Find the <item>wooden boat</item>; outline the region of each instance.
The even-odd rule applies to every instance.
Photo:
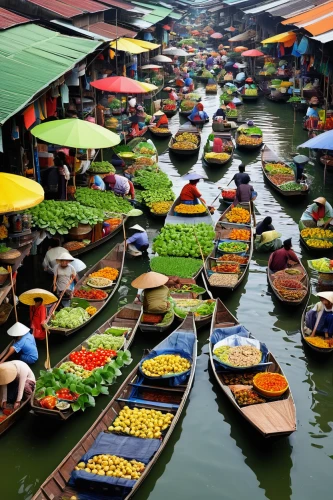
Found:
[[[132,408],[157,410],[172,413],[174,417],[170,425],[162,435],[158,449],[146,466],[144,471],[132,489],[121,495],[124,500],[128,500],[139,488],[150,472],[153,466],[157,461],[170,438],[184,409],[193,384],[196,364],[197,352],[196,332],[192,314],[168,337],[169,341],[180,335],[193,342],[191,371],[185,383],[172,388],[157,380],[152,380],[140,384],[141,373],[139,369],[139,364],[135,367],[119,389],[112,400],[84,436],[49,477],[45,481],[34,496],[32,500],[45,500],[70,498],[74,496],[80,499],[80,493],[83,493],[82,489],[78,490],[68,484],[71,473],[81,458],[90,448],[100,433],[105,432],[126,404]],[[113,494],[108,493],[108,498],[119,497],[119,486]],[[155,349],[163,348],[166,343],[166,339],[155,347]],[[171,403],[158,402],[162,396]],[[156,395],[152,401],[152,392]],[[89,487],[88,496],[91,491]]]
[[[307,304],[302,314],[301,323],[301,334],[303,343],[311,350],[325,356],[332,353],[333,351],[333,347],[331,348],[323,348],[315,346],[306,341],[308,335],[305,335],[305,321],[306,313],[312,308],[314,304],[310,305],[309,304],[309,299],[307,303]]]
[[[189,121],[193,126],[198,127],[202,127],[207,123],[209,122],[209,118],[205,120],[192,120],[188,118]]]
[[[235,136],[236,145],[237,149],[242,150],[255,150],[261,148],[263,144],[263,139],[261,135],[261,142],[258,144],[240,144],[238,143],[238,139],[241,134],[240,134],[237,129]],[[247,128],[245,124],[244,128]]]
[[[282,297],[274,286],[274,280],[277,274],[272,273],[267,266],[267,275],[269,284],[274,294],[281,303],[288,305],[292,305],[297,306],[304,302],[308,295],[309,294],[310,286],[308,275],[302,263],[293,266],[293,268],[303,272],[304,276],[300,282],[305,286],[306,292],[302,298],[295,300],[289,300]]]
[[[288,166],[283,160],[278,157],[278,155],[265,144],[261,152],[261,162],[264,178],[269,185],[276,191],[283,196],[288,197],[299,197],[306,196],[309,192],[309,187],[306,183],[304,190],[300,191],[299,190],[287,191],[282,190],[279,186],[273,183],[265,169],[266,162],[267,163],[275,162],[285,164],[286,168]],[[296,181],[296,177],[294,180]]]
[[[163,133],[159,132],[157,132],[153,130],[154,126],[150,126],[149,128],[150,132],[154,137],[163,138],[167,138],[171,136],[172,136],[172,132],[168,129],[167,128],[168,132]]]
[[[111,299],[118,287],[121,280],[123,270],[125,255],[124,243],[119,243],[106,255],[96,264],[90,268],[76,284],[74,290],[78,290],[88,282],[89,275],[105,267],[112,267],[118,270],[119,274],[117,278],[110,287],[110,291],[105,301],[96,301],[92,302],[92,305],[97,308],[97,312],[92,316],[86,322],[79,326],[71,329],[65,328],[61,328],[48,325],[48,328],[51,333],[67,336],[71,335],[75,332],[84,327],[102,310]]]
[[[219,224],[223,223],[229,227],[235,226],[235,227],[239,228],[243,228],[243,227],[247,228],[251,226],[251,225],[255,226],[256,224],[255,216],[252,202],[248,202],[246,203],[240,203],[239,206],[240,206],[248,211],[250,215],[250,219],[249,223],[243,224],[244,223],[240,224],[233,223],[228,221],[227,216],[227,214],[231,211],[233,207],[229,206],[221,215],[215,226],[215,231],[219,230],[218,229]]]
[[[59,362],[55,366],[54,368],[59,368],[61,364],[70,360],[69,356],[72,352],[81,350],[83,348],[89,348],[87,341],[93,336],[97,334],[103,334],[108,328],[117,327],[129,328],[130,330],[125,337],[125,342],[122,349],[128,349],[132,343],[139,325],[142,313],[142,309],[140,304],[128,304],[122,308],[88,337],[86,340],[77,346]],[[31,407],[34,413],[36,414],[54,418],[63,421],[67,420],[75,414],[71,409],[65,411],[61,411],[56,408],[50,409],[42,408],[39,404],[35,397],[35,393],[34,393],[31,400]]]
[[[119,214],[119,218],[122,218],[122,223],[121,223],[116,227],[112,230],[111,229],[110,233],[100,239],[95,241],[84,247],[76,250],[70,251],[71,255],[74,257],[76,257],[85,253],[109,241],[115,236],[123,229],[123,225],[125,225],[129,217],[125,214]]]
[[[281,94],[277,96],[273,96],[270,92],[269,94],[264,94],[265,98],[272,102],[281,103],[286,102],[289,98],[290,96],[287,94]]]
[[[177,206],[182,203],[179,196],[174,202],[169,211],[166,218],[165,224],[178,224],[182,223],[195,224],[205,223],[213,226],[214,224],[212,216],[209,211],[206,205],[199,199],[200,204],[204,205],[206,208],[206,213],[195,215],[189,215],[181,214],[177,215]]]
[[[204,266],[205,276],[208,286],[213,296],[216,297],[226,292],[235,290],[243,281],[248,271],[250,265],[253,252],[254,237],[252,229],[245,225],[225,223],[218,221],[215,227],[216,235],[216,244],[214,249],[207,258]],[[221,254],[218,250],[218,245],[220,240],[228,239],[232,229],[243,229],[241,228],[250,230],[250,239],[246,241],[236,240],[229,240],[232,241],[239,241],[248,244],[248,248],[244,256],[248,259],[246,264],[240,266],[240,272],[238,275],[238,280],[234,284],[229,286],[221,285],[211,285],[209,282],[209,277],[216,272],[211,269],[219,263],[218,258]],[[222,274],[226,275],[229,273],[224,273]]]
[[[246,102],[257,101],[259,97],[258,93],[257,95],[251,95],[241,94],[241,96],[244,102]]]
[[[158,333],[160,334],[165,332],[170,328],[173,323],[175,317],[173,312],[172,310],[172,316],[171,314],[169,320],[162,324],[162,323],[159,324],[143,323],[141,319],[139,326],[139,327],[142,333]]]
[[[235,148],[236,144],[230,132],[217,132],[213,131],[214,138],[220,138],[223,144],[222,149],[223,149],[231,145],[232,149],[231,153],[226,153],[231,156],[223,161],[212,158],[210,159],[206,159],[205,156],[207,145],[209,142],[209,138],[207,141],[202,158],[203,163],[208,166],[222,166],[232,161]]]
[[[302,222],[302,220],[299,221],[300,237],[300,241],[302,245],[306,248],[306,250],[314,256],[321,257],[326,257],[332,255],[333,249],[333,247],[329,248],[318,248],[312,247],[307,244],[307,239],[303,238],[301,234],[301,231],[306,228]]]
[[[216,95],[217,93],[217,84],[216,87],[214,90],[207,89],[207,87],[206,85],[205,91],[206,95]]]
[[[213,345],[211,340],[214,330],[220,328],[226,328],[239,325],[238,321],[230,312],[218,298],[217,304],[213,318],[209,346],[211,367],[217,382],[225,395],[240,414],[251,425],[265,438],[284,437],[288,436],[296,430],[296,410],[293,398],[289,388],[280,398],[268,402],[241,407],[237,403],[231,390],[231,387],[241,390],[251,388],[251,386],[245,385],[230,386],[225,383],[222,370],[214,360],[213,353]],[[284,375],[281,367],[272,354],[269,352],[268,357],[268,361],[272,364],[266,367],[266,371],[277,373]],[[225,371],[225,374],[230,374],[233,370]],[[250,334],[250,338],[255,339],[254,335]]]
[[[180,108],[179,113],[179,115],[187,117],[188,116],[192,113],[192,110],[188,111],[182,111]]]
[[[171,152],[177,155],[187,155],[185,156],[197,154],[199,152],[201,141],[201,137],[200,133],[196,130],[191,130],[193,129],[185,130],[186,129],[178,131],[175,135],[175,137],[187,131],[193,134],[197,134],[198,140],[198,145],[193,149],[177,149],[173,148],[173,145],[176,141],[174,137],[171,137],[170,141],[169,142],[169,152]]]

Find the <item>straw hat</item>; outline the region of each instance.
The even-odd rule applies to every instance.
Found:
[[[63,252],[57,260],[56,258],[57,263],[58,263],[62,260],[69,261],[74,261],[74,259],[69,253],[65,252],[64,253]]]
[[[10,362],[5,362],[0,365],[0,385],[6,385],[10,383],[16,378],[17,374],[17,370],[15,366],[15,365]]]
[[[168,277],[162,274],[154,272],[150,271],[152,272],[145,273],[141,275],[132,282],[131,284],[134,288],[141,289],[156,288],[163,285],[168,281]]]
[[[7,330],[8,335],[14,337],[19,337],[24,335],[30,331],[30,329],[26,326],[19,322],[16,322],[12,327]]]
[[[48,305],[53,303],[57,301],[57,297],[55,295],[48,291],[43,289],[35,288],[37,289],[32,289],[27,291],[23,293],[19,296],[19,301],[24,304],[30,306],[35,305],[35,303],[34,299],[38,297],[43,299],[43,303],[44,305]]]
[[[166,114],[162,111],[160,110],[156,112],[155,111],[154,116],[162,116]]]
[[[333,305],[333,292],[319,292],[321,293],[317,293],[317,297],[323,298],[329,300]]]
[[[314,198],[313,202],[318,203],[324,205],[326,204],[326,198],[322,197],[319,197],[315,199]]]
[[[129,229],[138,230],[144,232],[145,232],[145,229],[140,226],[139,224],[135,224],[135,225],[129,228]]]
[[[259,246],[263,245],[263,244],[271,242],[275,240],[276,239],[281,237],[281,233],[275,230],[270,230],[272,231],[267,231],[262,233],[260,242]]]

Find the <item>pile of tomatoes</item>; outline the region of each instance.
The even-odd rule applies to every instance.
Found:
[[[91,371],[96,368],[104,366],[106,363],[110,362],[113,357],[116,357],[117,353],[114,350],[98,348],[96,351],[90,351],[84,348],[80,351],[75,351],[71,353],[69,357],[71,361],[78,365],[83,367],[86,370]]]
[[[59,399],[61,399],[69,401],[73,401],[79,398],[79,394],[72,392],[67,388],[63,388],[56,391],[56,394]]]

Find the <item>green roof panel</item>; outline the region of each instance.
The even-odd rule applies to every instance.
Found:
[[[24,108],[38,92],[46,88],[90,53],[94,51],[102,42],[88,39],[66,36],[33,24],[29,24],[15,27],[0,33],[0,124],[2,124],[17,112]]]

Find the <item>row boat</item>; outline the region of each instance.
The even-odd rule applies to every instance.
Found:
[[[171,137],[169,143],[169,152],[171,152],[175,154],[176,155],[187,155],[185,156],[197,154],[199,152],[201,141],[201,136],[198,132],[198,130],[195,130],[191,129],[187,131],[192,134],[196,134],[198,139],[198,143],[194,149],[177,149],[173,147],[177,136],[185,132],[186,132],[186,130],[180,130],[176,133],[175,137]]]
[[[276,191],[281,195],[287,197],[299,197],[306,196],[309,191],[309,187],[306,183],[305,188],[306,189],[289,191],[282,190],[280,186],[273,183],[265,169],[265,165],[268,163],[278,163],[283,164],[287,167],[289,167],[283,160],[278,157],[275,152],[270,149],[266,144],[261,151],[261,161],[262,169],[265,181]]]
[[[262,135],[261,138],[261,142],[257,144],[239,144],[238,140],[241,135],[237,129],[235,136],[236,145],[238,149],[243,150],[256,150],[262,147],[263,141]],[[252,136],[248,136],[246,137],[250,137]]]
[[[204,223],[213,226],[214,222],[212,216],[209,211],[206,205],[200,200],[199,202],[206,207],[206,213],[194,215],[177,214],[177,206],[182,203],[179,196],[174,202],[169,211],[165,220],[165,224],[197,224]]]
[[[215,159],[214,158],[210,159],[205,158],[205,153],[210,152],[208,151],[209,145],[209,139],[208,139],[204,149],[204,153],[202,157],[203,163],[208,166],[222,166],[232,161],[235,148],[236,144],[230,132],[217,132],[213,131],[211,135],[214,135],[214,139],[217,138],[221,139],[223,144],[222,148],[223,152],[227,152],[223,149],[231,146],[232,148],[231,152],[229,153],[230,157],[223,161]]]
[[[0,422],[0,436],[12,426],[17,421],[24,416],[24,414],[28,412],[30,408],[30,406],[31,396],[30,396],[22,402],[20,406],[10,415],[4,420]],[[1,357],[6,354],[7,350],[8,350],[9,346],[1,353]]]
[[[171,136],[172,136],[172,132],[168,129],[165,129],[169,131],[164,133],[154,131],[154,126],[150,126],[149,128],[150,132],[154,137],[163,138],[167,138]]]
[[[209,346],[211,367],[217,382],[225,395],[230,401],[234,407],[246,421],[255,428],[260,434],[266,438],[279,437],[288,436],[296,430],[296,410],[293,398],[289,388],[279,399],[264,403],[251,405],[243,407],[239,406],[230,388],[226,383],[219,365],[214,360],[212,339],[215,330],[239,325],[238,321],[230,312],[218,298],[212,323]],[[271,364],[268,366],[267,371],[284,375],[281,367],[272,354],[269,351],[268,360]],[[249,388],[249,386],[239,385],[233,387],[240,390]],[[255,339],[254,335],[250,334],[250,338]],[[226,372],[228,374],[232,373],[232,369]]]
[[[74,497],[79,498],[84,491],[68,484],[72,472],[82,456],[89,450],[98,436],[102,433],[107,437],[106,431],[125,405],[133,408],[155,410],[172,413],[174,417],[169,427],[160,439],[157,450],[146,466],[141,476],[132,487],[125,491],[119,485],[113,495],[108,494],[108,499],[116,496],[125,500],[129,499],[139,488],[150,472],[153,466],[157,461],[170,438],[184,410],[194,379],[197,354],[197,346],[196,333],[193,316],[189,315],[184,321],[170,336],[155,347],[157,351],[177,341],[178,337],[192,345],[192,363],[190,373],[185,383],[173,387],[169,387],[159,380],[143,380],[139,368],[140,362],[133,370],[119,389],[112,400],[77,445],[73,448],[62,462],[40,487],[32,500],[48,500]],[[92,492],[90,483],[85,492],[87,499]],[[158,401],[167,399],[169,403]],[[142,438],[130,438],[136,440]],[[121,481],[117,481],[121,486]]]
[[[274,286],[274,274],[270,270],[268,266],[267,271],[267,275],[269,284],[274,294],[281,303],[288,305],[300,305],[305,300],[309,293],[310,288],[310,284],[308,275],[306,270],[301,262],[293,267],[293,269],[296,269],[302,272],[304,275],[300,283],[302,283],[306,289],[306,292],[303,297],[297,300],[297,299],[292,300],[286,299],[281,296],[278,291]]]
[[[75,351],[80,351],[84,348],[88,349],[89,347],[87,341],[93,336],[99,334],[103,334],[108,328],[115,327],[129,328],[130,330],[126,335],[124,344],[122,349],[128,349],[133,341],[139,324],[142,312],[141,305],[135,304],[128,304],[122,308],[116,313],[99,328],[94,332],[83,342],[77,346],[59,362],[56,364],[55,368],[59,368],[61,364],[70,361],[70,354]],[[66,420],[75,414],[70,408],[68,411],[61,411],[56,408],[50,409],[43,408],[39,405],[34,393],[31,400],[31,408],[35,414],[55,418],[62,421]]]
[[[301,323],[301,334],[304,345],[305,345],[311,350],[317,353],[321,354],[325,356],[332,353],[333,351],[333,347],[331,348],[324,348],[315,346],[306,341],[308,335],[305,335],[305,326],[306,326],[305,322],[306,314],[313,306],[314,305],[309,305],[309,300],[302,314]]]
[[[120,284],[124,265],[125,251],[124,243],[119,243],[106,255],[102,259],[89,269],[77,283],[75,286],[74,291],[79,289],[86,284],[89,278],[89,275],[105,267],[112,267],[118,270],[119,272],[118,276],[111,286],[106,300],[102,301],[95,301],[91,304],[97,309],[97,312],[81,325],[73,328],[61,328],[48,325],[48,330],[52,333],[67,336],[71,335],[75,332],[84,327],[102,310],[111,299]]]

